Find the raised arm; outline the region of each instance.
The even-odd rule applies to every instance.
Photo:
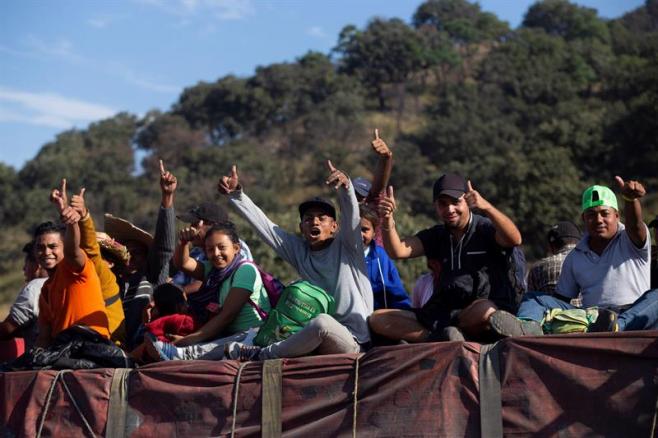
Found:
[[[68,198],[66,192],[66,179],[62,179],[60,189],[53,189],[50,197],[51,201],[56,207],[60,215],[61,222],[66,225],[66,231],[64,237],[64,256],[67,262],[78,272],[82,271],[86,262],[86,256],[84,252],[80,247],[80,230],[77,222],[82,218],[75,208],[68,205]],[[84,189],[80,192],[84,194]]]
[[[71,198],[70,204],[78,213],[82,217],[78,223],[80,230],[80,248],[85,252],[96,268],[97,272],[99,272],[102,265],[100,246],[96,238],[96,232],[93,220],[86,205],[84,197],[85,190],[83,187],[78,194],[74,194]]]
[[[389,186],[384,196],[380,198],[378,209],[383,219],[381,227],[384,246],[389,257],[396,259],[405,259],[418,257],[424,255],[424,248],[420,239],[416,236],[412,236],[401,239],[397,232],[394,217],[394,213],[397,208],[393,187]]]
[[[464,197],[470,209],[478,209],[490,219],[495,229],[495,240],[501,247],[508,248],[521,245],[522,241],[521,233],[511,219],[497,209],[473,188],[470,179],[467,184],[468,191],[465,193]]]
[[[615,179],[624,200],[624,223],[629,237],[634,244],[639,248],[643,247],[646,243],[647,235],[647,228],[642,219],[642,208],[640,199],[646,195],[646,190],[640,182],[632,180],[626,182],[620,177],[616,175]]]
[[[348,176],[343,172],[335,168],[330,160],[326,162],[329,173],[325,184],[332,185],[337,190],[340,209],[339,231],[338,232],[341,239],[350,247],[363,252],[363,246],[360,228],[360,220],[358,204],[353,186]]]
[[[238,212],[254,229],[262,240],[267,244],[283,259],[294,266],[296,266],[296,253],[305,249],[301,239],[294,235],[284,230],[270,220],[260,208],[254,204],[252,200],[243,192],[239,181],[239,177],[237,167],[233,164],[230,174],[219,179],[218,186],[218,193],[228,196],[229,201]]]
[[[190,256],[190,250],[189,252],[190,243],[199,235],[199,231],[193,227],[186,227],[179,233],[179,242],[175,249],[173,259],[174,263],[177,268],[182,270],[187,274],[200,281],[204,280],[204,265]]]
[[[161,284],[167,281],[169,276],[169,264],[174,252],[176,241],[176,236],[174,202],[174,198],[177,187],[177,178],[170,172],[166,170],[163,161],[159,160],[160,174],[161,204],[159,209],[153,243],[148,255],[148,281],[156,285]]]
[[[392,170],[393,162],[393,154],[387,145],[379,136],[379,130],[375,129],[374,133],[375,139],[370,143],[373,149],[379,158],[372,185],[367,198],[370,201],[375,199],[379,196],[381,192],[385,190],[388,184]]]

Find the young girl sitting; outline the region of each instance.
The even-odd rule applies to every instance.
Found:
[[[244,260],[240,254],[240,241],[234,226],[230,223],[216,224],[206,232],[204,245],[208,261],[200,262],[189,256],[189,244],[199,232],[191,226],[180,231],[180,241],[174,253],[174,262],[177,267],[194,278],[203,281],[200,291],[211,289],[215,291],[214,298],[207,303],[198,303],[193,312],[195,318],[203,319],[207,315],[207,321],[197,330],[185,336],[167,336],[173,343],[164,343],[151,339],[150,353],[156,352],[161,359],[195,359],[216,349],[219,355],[223,355],[223,345],[226,340],[217,338],[231,336],[230,340],[236,340],[234,335],[243,336],[251,328],[260,327],[264,321],[256,309],[256,305],[266,313],[271,310],[269,300],[257,267],[251,262]],[[176,348],[191,346],[194,348]]]

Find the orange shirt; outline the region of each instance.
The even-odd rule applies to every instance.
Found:
[[[87,257],[82,272],[76,273],[65,259],[58,264],[54,274],[44,283],[39,302],[39,323],[51,326],[51,334],[53,338],[62,331],[74,325],[84,325],[94,330],[109,340],[108,318],[105,312],[105,306],[102,295],[100,281],[91,261]]]

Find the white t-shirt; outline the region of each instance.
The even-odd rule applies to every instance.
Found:
[[[589,236],[585,235],[565,259],[557,287],[558,294],[575,299],[581,291],[583,307],[597,306],[604,307],[621,306],[632,304],[645,292],[650,289],[650,264],[651,260],[649,232],[647,227],[647,238],[644,245],[639,249],[630,239],[623,224],[619,222],[619,230],[600,256],[590,249],[588,245]]]
[[[47,278],[36,278],[27,283],[19,293],[9,312],[10,319],[19,327],[19,332],[25,341],[26,350],[33,346],[36,340],[38,333],[38,326],[37,321],[39,313],[39,300],[42,287]]]

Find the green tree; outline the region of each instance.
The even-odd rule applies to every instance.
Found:
[[[419,71],[423,65],[423,53],[422,40],[415,31],[401,20],[397,19],[384,20],[380,19],[373,19],[363,32],[352,26],[347,26],[340,32],[338,44],[333,50],[340,55],[339,66],[341,71],[347,74],[355,75],[377,97],[380,110],[384,110],[386,106],[384,88],[385,84],[402,84],[415,72]]]

